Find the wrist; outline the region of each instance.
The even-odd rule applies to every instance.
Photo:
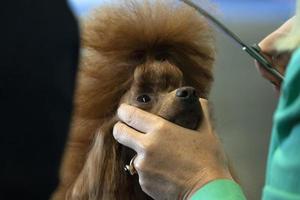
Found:
[[[206,184],[200,189],[195,192],[189,199],[190,200],[196,200],[205,199],[203,200],[212,199],[217,200],[221,199],[240,200],[246,200],[246,198],[242,189],[239,184],[238,184],[232,180],[226,179],[218,179]]]
[[[210,173],[205,175],[195,176],[195,177],[199,178],[194,180],[196,180],[186,191],[183,196],[184,197],[179,199],[186,200],[191,199],[192,196],[203,187],[211,182],[218,180],[226,180],[235,181],[229,172],[212,172]]]

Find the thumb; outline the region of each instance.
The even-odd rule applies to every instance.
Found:
[[[198,126],[198,131],[202,132],[203,131],[208,132],[206,131],[212,132],[213,129],[211,124],[210,115],[209,103],[207,99],[200,98],[199,100],[202,108],[203,116],[202,123],[201,121],[199,128]]]
[[[203,113],[205,118],[209,118],[209,104],[207,99],[200,98],[199,100],[202,108]]]

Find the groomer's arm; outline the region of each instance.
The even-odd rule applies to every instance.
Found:
[[[234,182],[228,168],[228,164],[221,144],[212,127],[209,118],[207,100],[201,100],[202,107],[204,111],[204,119],[201,125],[197,131],[182,128],[159,117],[138,109],[134,107],[122,104],[118,111],[118,115],[122,122],[117,123],[114,128],[114,136],[118,142],[133,149],[137,152],[137,156],[134,161],[134,166],[139,174],[139,181],[143,191],[155,199],[177,199],[234,200],[245,200],[244,195],[239,185]]]
[[[293,17],[276,30],[261,41],[259,45],[262,51],[269,60],[276,66],[280,73],[285,74],[286,69],[291,55],[287,52],[279,53],[274,49],[276,49],[275,44],[278,39],[285,36],[291,31],[295,18]],[[238,185],[231,181],[216,180],[207,184],[201,188],[192,196],[192,200],[209,199],[228,199],[237,200],[245,198],[241,192]],[[256,63],[257,67],[264,78],[272,82],[276,90],[280,91],[281,87],[281,83],[274,77]],[[283,199],[287,199],[287,196],[282,197],[276,196],[277,195],[282,195],[282,193],[278,193],[277,190],[267,190],[272,187],[266,186],[264,192],[264,198],[268,199],[275,198]],[[298,174],[291,170],[286,170],[291,173]],[[291,159],[295,164],[295,160],[300,160],[295,158]],[[285,82],[291,78],[288,75]],[[294,111],[297,109],[288,109],[293,111],[293,113],[297,113]],[[287,118],[286,116],[281,114],[282,118]],[[295,88],[295,86],[291,86],[287,88]],[[295,107],[299,107],[298,104],[294,104]],[[290,167],[287,163],[283,164]],[[290,193],[286,192],[284,193],[287,195]],[[274,194],[275,192],[277,192],[275,196]],[[293,146],[290,148],[293,149]]]

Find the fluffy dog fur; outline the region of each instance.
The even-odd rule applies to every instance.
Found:
[[[161,95],[162,87],[165,94],[174,94],[175,88],[187,85],[194,87],[200,96],[207,97],[212,80],[211,71],[215,56],[214,41],[211,30],[203,18],[192,9],[177,1],[145,0],[126,0],[116,4],[105,5],[96,10],[82,22],[82,55],[75,100],[75,108],[69,140],[66,148],[61,169],[60,184],[52,199],[90,199],[121,200],[151,199],[143,193],[138,184],[138,178],[126,175],[123,169],[124,165],[128,163],[133,154],[127,149],[116,143],[112,136],[112,127],[117,120],[115,114],[120,102],[124,102],[134,105],[135,97],[132,93],[142,87],[143,90],[157,88],[156,93]],[[138,106],[155,114],[162,112],[161,116],[166,116],[165,101],[155,101],[161,107],[154,110],[154,106],[146,107]]]

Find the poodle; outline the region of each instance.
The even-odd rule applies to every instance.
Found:
[[[196,129],[202,117],[201,107],[198,100],[199,96],[207,99],[213,79],[212,70],[215,59],[215,43],[212,30],[204,18],[193,9],[175,0],[120,0],[116,3],[108,3],[96,9],[81,21],[82,41],[81,59],[75,98],[75,109],[68,141],[62,161],[60,183],[52,198],[56,200],[60,199],[123,200],[152,199],[142,191],[139,185],[138,176],[130,176],[124,171],[124,167],[136,153],[113,140],[112,131],[113,125],[117,122],[116,111],[120,103],[126,103],[158,115],[181,126],[192,129]]]

